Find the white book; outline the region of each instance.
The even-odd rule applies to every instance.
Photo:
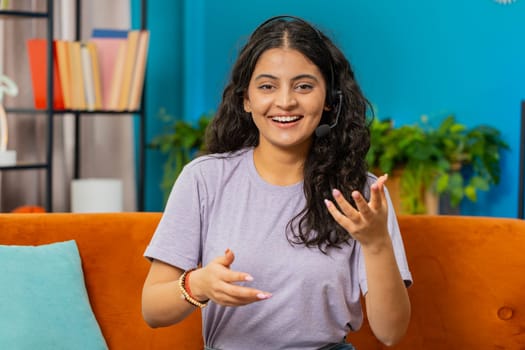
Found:
[[[83,75],[86,105],[87,110],[95,110],[95,100],[94,79],[91,58],[90,53],[88,48],[85,44],[81,44],[81,51],[82,71]]]

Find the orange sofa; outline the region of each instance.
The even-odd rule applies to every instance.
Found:
[[[399,221],[406,246],[407,256],[415,283],[409,290],[412,306],[411,323],[407,334],[401,343],[389,349],[425,349],[525,349],[525,221],[513,219],[449,216],[400,216]],[[51,214],[0,214],[0,245],[38,245],[74,239],[79,248],[88,293],[92,308],[110,349],[163,349],[202,350],[200,311],[194,312],[188,319],[175,326],[159,329],[150,329],[143,320],[141,314],[141,288],[150,264],[142,255],[160,218],[158,213],[80,214],[55,213]],[[359,350],[387,349],[374,339],[366,322],[357,334],[349,334],[348,339]]]

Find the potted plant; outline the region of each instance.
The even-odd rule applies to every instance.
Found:
[[[367,157],[370,169],[377,172],[398,176],[400,203],[397,212],[413,214],[428,213],[429,194],[446,198],[452,208],[456,208],[464,198],[476,203],[478,190],[485,191],[499,182],[501,152],[508,148],[497,129],[485,125],[468,128],[459,122],[451,115],[444,119],[436,129],[428,123],[428,118],[422,117],[421,123],[394,127],[392,120],[383,120],[373,119],[370,125],[371,137],[371,147]],[[433,213],[437,212],[437,205],[434,205]],[[390,182],[396,184],[396,180]]]
[[[186,164],[205,150],[204,142],[206,129],[212,117],[212,114],[204,114],[195,122],[191,122],[183,120],[176,120],[163,109],[161,109],[158,116],[167,124],[167,128],[164,133],[154,138],[148,147],[158,149],[167,156],[164,165],[164,169],[161,185],[165,201],[167,199],[173,184]]]

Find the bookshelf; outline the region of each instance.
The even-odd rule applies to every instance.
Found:
[[[0,166],[0,171],[29,170],[43,170],[45,173],[45,206],[47,211],[52,211],[52,187],[53,155],[53,138],[54,122],[53,109],[48,105],[45,110],[41,110],[21,108],[5,108],[7,114],[13,113],[38,114],[44,113],[47,119],[47,136],[45,162],[23,164],[19,163],[11,166]],[[53,0],[48,0],[46,6],[46,11],[42,12],[7,10],[0,10],[0,21],[6,18],[17,19],[41,19],[46,21],[47,32],[46,37],[48,45],[47,50],[47,62],[52,62],[53,58],[52,42],[53,38],[53,25],[54,21],[53,14]],[[46,83],[47,87],[47,101],[53,101],[53,94],[54,88],[53,83],[53,79],[48,79]],[[47,77],[53,77],[53,65],[47,65]]]
[[[137,211],[144,211],[145,175],[145,162],[146,134],[145,111],[145,88],[141,97],[140,109],[131,111],[127,110],[119,111],[109,111],[105,110],[101,111],[81,111],[77,110],[57,111],[63,114],[70,113],[74,115],[75,135],[74,164],[73,179],[81,178],[80,170],[81,150],[80,146],[81,128],[80,120],[83,116],[87,116],[95,114],[110,117],[131,115],[139,118],[138,137],[138,150],[137,195]],[[82,0],[76,0],[75,40],[81,40],[80,35],[82,26],[81,19],[81,4]],[[147,28],[147,0],[140,0],[140,29],[143,30]]]
[[[53,104],[55,91],[54,80],[54,64],[48,64],[46,68],[47,79],[46,84],[46,98],[47,104],[45,109],[23,108],[5,108],[7,114],[13,114],[20,113],[46,116],[47,134],[45,157],[45,161],[28,164],[19,163],[9,166],[0,166],[0,171],[25,170],[43,170],[45,174],[45,193],[44,206],[48,212],[53,212],[53,142],[54,118],[68,114],[74,116],[74,132],[73,179],[81,178],[80,170],[81,156],[81,120],[83,116],[96,114],[110,118],[119,116],[126,117],[135,117],[139,119],[138,136],[137,194],[137,211],[144,211],[145,155],[145,130],[146,126],[145,119],[145,89],[142,90],[140,108],[136,110],[121,110],[117,111],[107,110],[85,110],[55,109]],[[0,10],[0,20],[7,19],[25,18],[40,19],[47,21],[46,48],[47,62],[54,62],[53,45],[54,12],[53,0],[47,0],[46,12],[40,12],[9,10]],[[75,40],[80,41],[81,25],[81,0],[75,0],[76,4],[75,25]],[[146,29],[147,7],[147,0],[140,0],[141,13],[140,30]]]

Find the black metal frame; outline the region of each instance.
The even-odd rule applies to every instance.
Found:
[[[519,158],[520,156],[519,165],[519,179],[518,202],[518,218],[523,219],[525,218],[524,204],[525,198],[525,162],[525,99],[521,104],[521,117],[520,140],[520,149]]]
[[[0,171],[15,170],[28,170],[41,169],[45,170],[45,182],[46,186],[45,205],[47,211],[52,211],[52,173],[53,169],[52,148],[54,124],[53,121],[53,79],[47,78],[47,105],[45,110],[40,110],[20,108],[6,108],[6,113],[32,113],[45,114],[47,118],[48,133],[47,137],[46,158],[45,163],[22,164],[18,163],[12,166],[1,166]],[[53,38],[53,1],[49,0],[46,6],[46,12],[41,12],[14,10],[0,10],[0,18],[24,18],[47,19],[47,62],[52,62],[53,58],[52,42]],[[47,77],[53,77],[53,64],[47,64]]]

